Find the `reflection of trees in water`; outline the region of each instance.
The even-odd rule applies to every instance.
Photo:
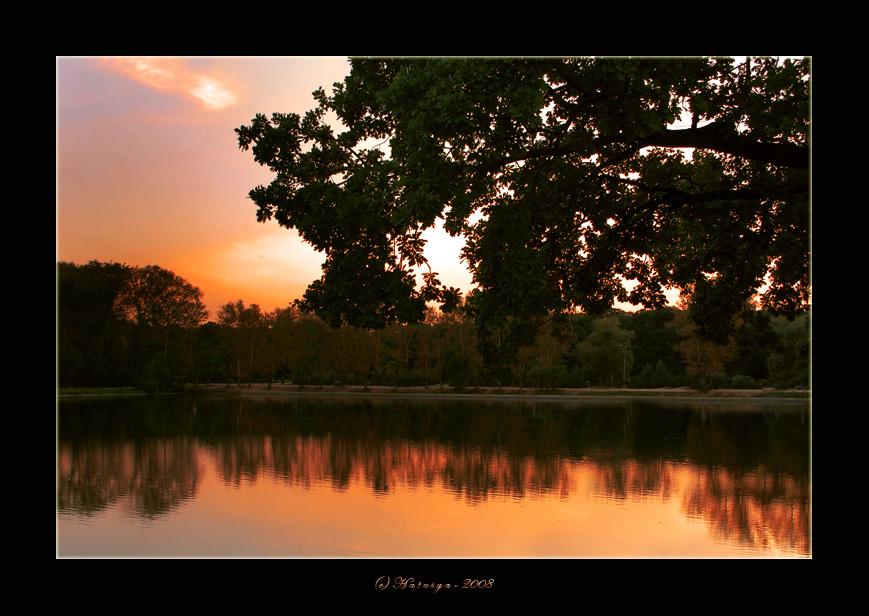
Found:
[[[792,475],[757,466],[748,473],[737,473],[722,466],[713,467],[665,460],[610,459],[597,461],[594,475],[599,483],[597,491],[609,498],[620,500],[652,498],[662,500],[681,495],[681,509],[684,515],[709,523],[717,538],[729,543],[737,542],[758,549],[775,549],[802,555],[811,553],[808,485]]]
[[[682,491],[682,507],[684,514],[710,522],[717,537],[724,541],[739,543],[762,549],[778,549],[799,554],[809,554],[811,549],[809,491],[808,486],[790,475],[772,472],[759,468],[753,472],[739,475],[722,468],[694,467],[695,480]]]
[[[665,414],[644,411],[640,405],[591,409],[537,404],[524,406],[477,402],[460,405],[441,402],[427,404],[319,401],[313,404],[287,398],[278,402],[222,398],[193,407],[149,409],[143,426],[130,424],[130,414],[114,413],[98,422],[100,434],[118,434],[102,440],[77,428],[72,438],[59,440],[58,511],[96,512],[130,494],[137,514],[149,516],[167,511],[195,493],[200,472],[196,451],[207,449],[215,459],[217,476],[230,485],[270,478],[306,488],[324,484],[342,492],[358,481],[380,496],[402,489],[445,489],[473,505],[489,498],[570,497],[582,492],[614,499],[668,499],[681,492],[683,513],[710,522],[722,537],[760,546],[782,546],[805,554],[809,548],[807,433],[797,422],[783,423],[756,412],[751,418],[677,410]],[[115,426],[116,417],[126,417],[121,427]]]
[[[222,442],[214,448],[216,453],[217,473],[222,480],[232,485],[238,485],[244,481],[255,481],[265,468],[269,466],[268,443],[269,438],[260,435],[252,436],[241,433],[231,440]]]
[[[543,458],[531,456],[515,457],[503,449],[483,448],[471,444],[463,446],[446,445],[430,440],[422,442],[407,441],[349,440],[329,435],[322,437],[287,435],[263,438],[254,446],[249,445],[250,437],[238,436],[239,443],[219,444],[216,448],[222,479],[235,483],[243,476],[249,480],[266,471],[289,484],[308,488],[326,483],[336,490],[346,490],[354,479],[362,482],[377,494],[386,494],[397,489],[430,489],[444,487],[472,503],[483,500],[492,495],[515,497],[538,494],[556,494],[567,497],[572,491],[572,463],[554,455]],[[240,450],[250,454],[252,458],[245,459],[237,455]]]
[[[97,442],[68,444],[61,443],[58,454],[57,483],[57,506],[60,511],[75,511],[85,513],[97,512],[113,504],[127,492],[133,472],[133,465],[130,459],[130,447],[104,446]]]
[[[671,497],[675,483],[672,464],[662,459],[650,459],[642,460],[630,458],[623,458],[614,459],[610,456],[603,455],[597,460],[595,476],[598,482],[598,492],[613,500],[626,500],[630,498],[654,498],[665,500]]]
[[[195,496],[200,473],[197,460],[195,439],[187,437],[177,437],[170,439],[155,439],[139,445],[135,448],[135,465],[136,471],[133,476],[130,491],[134,511],[148,517],[160,515],[176,507],[183,501]]]
[[[197,448],[195,440],[188,437],[174,437],[169,439],[149,439],[132,443],[105,443],[94,441],[61,444],[58,452],[57,505],[58,511],[71,511],[88,514],[95,513],[114,505],[122,498],[129,496],[133,513],[147,517],[159,516],[178,506],[181,502],[195,496],[198,480],[201,475],[196,455]]]
[[[475,503],[493,493],[514,496],[543,491],[565,491],[565,471],[557,453],[567,447],[550,418],[533,410],[525,414],[489,412],[456,413],[437,405],[409,412],[406,403],[375,405],[362,403],[355,406],[324,402],[312,408],[285,402],[269,407],[272,413],[254,412],[247,401],[232,405],[221,422],[232,429],[211,445],[217,459],[219,477],[232,484],[254,480],[265,471],[293,484],[306,487],[327,482],[336,490],[346,490],[354,478],[359,478],[378,494],[387,494],[397,486],[427,487],[441,484]]]

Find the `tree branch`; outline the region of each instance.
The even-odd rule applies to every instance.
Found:
[[[714,123],[700,128],[669,130],[646,139],[644,145],[664,147],[684,147],[711,150],[751,160],[757,160],[788,168],[809,169],[809,147],[787,143],[764,143],[748,136],[743,136]]]
[[[784,143],[764,143],[747,136],[742,136],[719,125],[710,124],[701,128],[663,131],[634,142],[636,150],[645,147],[692,148],[710,150],[750,160],[756,160],[784,167],[799,169],[809,169],[809,146]],[[482,171],[493,171],[515,162],[543,157],[558,157],[574,154],[586,156],[603,146],[619,143],[630,144],[629,140],[619,136],[604,136],[591,141],[575,142],[548,148],[541,148],[514,154],[490,161],[481,165]]]

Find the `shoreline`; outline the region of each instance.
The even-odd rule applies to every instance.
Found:
[[[811,402],[811,391],[763,389],[741,390],[717,390],[701,391],[686,387],[649,389],[611,388],[551,389],[547,390],[531,388],[505,387],[468,388],[459,390],[449,387],[432,386],[428,387],[352,386],[336,387],[332,386],[299,388],[295,385],[273,383],[270,388],[265,384],[256,383],[249,387],[230,384],[192,385],[181,391],[150,394],[131,388],[84,388],[80,390],[57,391],[56,398],[139,395],[194,395],[198,394],[291,397],[337,397],[459,399],[565,400],[618,399],[622,398],[643,399],[662,399],[741,400],[792,401]]]

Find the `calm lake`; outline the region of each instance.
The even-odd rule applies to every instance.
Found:
[[[615,558],[811,558],[810,406],[807,401],[686,400],[561,398],[488,399],[233,395],[57,399],[57,556],[330,557]]]

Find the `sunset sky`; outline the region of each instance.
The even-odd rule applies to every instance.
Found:
[[[239,299],[269,311],[300,298],[309,283],[319,278],[324,257],[299,239],[295,232],[279,227],[276,222],[258,223],[249,190],[272,181],[273,174],[255,162],[251,152],[240,151],[234,129],[250,123],[257,113],[304,113],[316,105],[310,93],[322,86],[328,91],[350,71],[346,57],[162,57],[152,58],[58,57],[56,61],[56,259],[81,264],[93,260],[138,266],[155,265],[172,271],[201,289],[212,318],[220,306]],[[469,291],[472,278],[458,258],[462,242],[438,231],[429,231],[427,257],[443,283]]]
[[[309,283],[319,277],[323,257],[278,223],[257,223],[255,206],[247,195],[254,186],[270,183],[273,174],[255,162],[251,153],[240,151],[234,129],[251,121],[257,113],[290,112],[303,113],[316,105],[310,93],[322,85],[328,91],[350,71],[345,57],[151,58],[58,57],[56,63],[56,259],[83,264],[90,260],[118,262],[136,266],[155,265],[171,270],[202,290],[212,316],[222,304],[240,299],[268,311],[299,299]],[[470,288],[470,276],[458,261],[460,243],[443,234],[429,242],[429,259],[443,282],[466,290]]]

